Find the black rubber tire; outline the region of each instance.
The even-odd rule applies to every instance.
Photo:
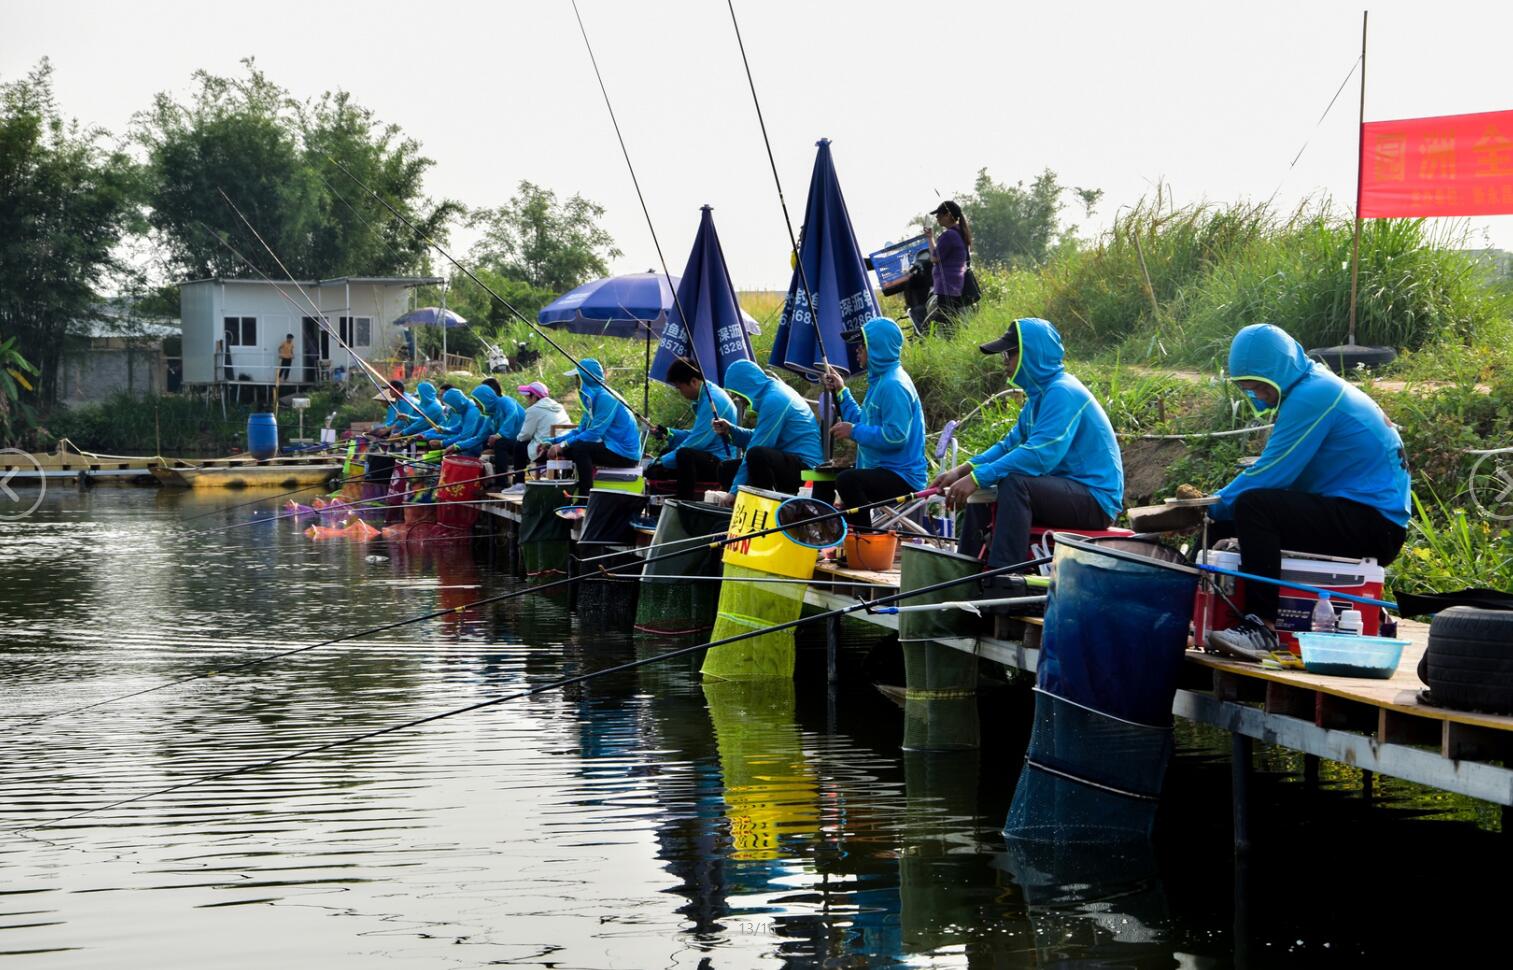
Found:
[[[1437,703],[1447,707],[1498,713],[1513,713],[1513,612],[1460,606],[1441,611],[1432,621],[1424,661],[1420,666],[1420,677],[1429,686]]]
[[[1396,351],[1388,347],[1372,347],[1356,345],[1309,349],[1307,353],[1310,358],[1324,364],[1337,374],[1352,372],[1359,366],[1372,369],[1391,363],[1397,356]]]

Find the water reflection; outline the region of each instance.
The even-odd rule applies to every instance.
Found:
[[[1236,952],[1276,956],[1297,941],[1383,954],[1370,935],[1313,919],[1330,899],[1369,898],[1380,922],[1383,875],[1356,856],[1317,888],[1292,886],[1291,850],[1328,855],[1359,828],[1362,847],[1394,823],[1380,805],[1368,821],[1280,785],[1268,797],[1291,799],[1261,817],[1335,817],[1334,842],[1289,831],[1266,836],[1288,849],[1249,873],[1258,902],[1313,891],[1317,899],[1281,913],[1232,907],[1223,761],[1193,755],[1174,764],[1162,884],[1151,853],[1083,856],[1006,847],[999,836],[1030,723],[1026,698],[1005,688],[983,695],[980,751],[901,753],[904,714],[868,684],[898,681],[874,668],[898,657],[896,643],[861,666],[875,633],[848,625],[841,689],[826,692],[818,631],[800,634],[796,678],[760,685],[702,680],[697,652],[253,773],[100,812],[26,837],[0,833],[0,955],[46,967],[370,967],[387,963],[555,966],[1029,966],[1075,962],[1150,966],[1227,964]],[[250,522],[246,497],[132,490],[56,491],[33,518],[0,529],[0,826],[30,825],[308,746],[668,651],[688,642],[635,636],[548,593],[467,608],[468,602],[520,588],[507,558],[481,546],[310,543],[292,522]],[[228,665],[431,610],[446,615],[241,671]],[[32,723],[26,718],[216,669],[220,675],[73,716]],[[1485,847],[1460,829],[1446,830],[1436,858],[1475,858]],[[1450,881],[1436,907],[1469,906]],[[1234,926],[1254,938],[1235,946]]]

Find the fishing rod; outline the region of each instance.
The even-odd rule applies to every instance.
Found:
[[[814,298],[814,292],[809,283],[783,190],[743,40],[732,0],[727,0],[728,6],[759,123],[791,245],[797,271],[811,317],[814,332],[821,359],[827,370],[833,369],[827,354],[822,333],[818,324],[818,310]],[[841,417],[841,398],[838,392],[831,391],[835,417]]]
[[[704,543],[697,539],[677,540],[678,550],[644,558],[638,556],[619,567],[607,568],[601,565],[595,570],[538,585],[518,589],[447,608],[357,631],[304,646],[243,661],[202,673],[188,675],[150,687],[74,707],[22,718],[28,724],[74,714],[228,672],[250,668],[333,644],[344,642],[476,608],[570,585],[590,576],[597,578],[631,575],[616,570],[643,567],[647,564],[685,555],[701,547],[713,550],[732,543],[766,536],[890,503],[902,504],[921,494],[933,494],[935,490],[928,489],[921,493],[913,493],[848,509],[839,510],[757,531],[732,536],[725,535],[717,541]],[[627,554],[622,552],[583,559],[580,563],[594,562],[607,558],[625,559]]]
[[[664,274],[673,295],[675,310],[683,324],[688,348],[693,352],[694,358],[693,364],[707,380],[710,372],[705,369],[700,359],[697,341],[688,330],[688,318],[684,312],[646,203],[601,72],[576,1],[572,0],[573,10],[620,146]],[[720,418],[711,394],[709,398],[710,409],[716,421]]]
[[[10,834],[20,835],[210,782],[260,771],[290,761],[335,748],[358,743],[448,718],[465,714],[606,676],[764,635],[768,635],[925,595],[966,583],[1002,574],[1036,567],[1049,562],[1051,557],[1042,557],[895,594],[744,632],[595,671],[566,678],[513,693],[298,750],[281,756],[200,777],[164,788],[131,796],[44,822],[4,830]]]
[[[595,383],[626,407],[629,412],[646,425],[654,426],[653,422],[630,405],[604,381],[584,369],[580,361],[559,344],[541,327],[480,279],[431,237],[403,215],[400,211],[354,174],[342,162],[327,154],[325,158],[334,165],[384,206],[428,245],[433,248],[473,282],[520,320],[525,323],[549,345],[570,362],[581,375],[586,375]]]

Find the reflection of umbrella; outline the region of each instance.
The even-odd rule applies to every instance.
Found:
[[[700,224],[687,265],[677,287],[677,302],[673,307],[650,371],[652,379],[666,382],[668,370],[676,359],[683,357],[698,365],[714,383],[723,387],[723,378],[728,366],[738,360],[754,360],[747,332],[752,328],[742,323],[751,319],[741,310],[729,275],[709,206],[703,206]],[[688,319],[681,319],[679,308]]]
[[[644,334],[641,324],[646,324],[659,337],[674,304],[673,287],[680,285],[680,277],[671,277],[671,287],[665,275],[648,271],[592,281],[563,294],[538,313],[538,322],[547,326],[563,326],[571,332],[603,336],[634,337]],[[756,320],[744,315],[748,332],[760,332]]]
[[[799,259],[803,269],[803,278],[795,268],[769,362],[816,380],[825,359],[847,373],[858,368],[857,349],[844,344],[841,332],[859,328],[879,311],[836,175],[828,139],[819,141],[801,234]],[[824,352],[816,339],[816,313]],[[813,315],[807,301],[812,295],[816,305]],[[806,294],[802,283],[805,278],[812,293]]]

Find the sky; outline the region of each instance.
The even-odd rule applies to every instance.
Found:
[[[1091,220],[1071,198],[1064,215],[1086,237],[1106,227],[1118,211],[1163,187],[1177,203],[1274,199],[1281,210],[1326,195],[1348,207],[1355,192],[1359,74],[1352,78],[1321,125],[1318,120],[1360,53],[1362,7],[1338,2],[1075,3],[734,0],[788,207],[798,229],[818,138],[829,137],[854,226],[865,252],[906,236],[911,218],[970,188],[980,168],[1002,183],[1027,182],[1048,166],[1067,184],[1105,190]],[[523,179],[606,206],[604,224],[624,253],[611,268],[618,273],[661,268],[568,0],[517,2],[264,2],[255,6],[151,0],[126,3],[0,0],[0,81],[17,78],[46,56],[63,113],[121,136],[158,91],[187,96],[194,70],[236,75],[245,56],[300,99],[341,88],[416,139],[436,164],[427,177],[427,193],[480,207],[503,204]],[[736,287],[776,290],[789,282],[788,236],[725,0],[578,0],[670,270],[681,273],[704,204],[710,204]],[[1370,8],[1366,120],[1513,109],[1506,45],[1513,32],[1513,2],[1377,2]],[[1513,249],[1513,215],[1442,228],[1470,231],[1469,245]],[[458,230],[452,242],[465,251],[471,237]]]

